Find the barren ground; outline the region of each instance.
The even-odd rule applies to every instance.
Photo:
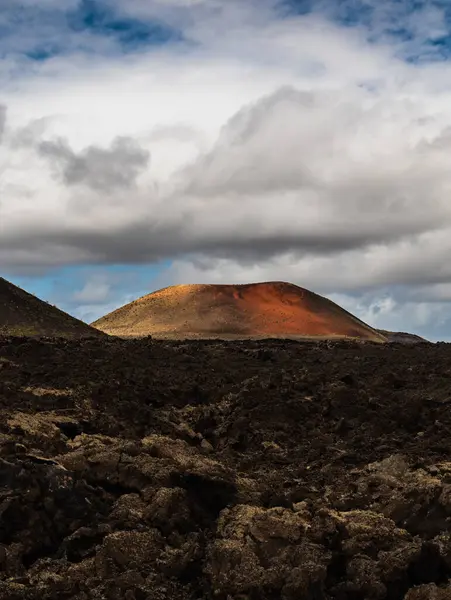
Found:
[[[0,600],[79,599],[191,600],[408,599],[451,599],[451,443],[451,346],[445,344],[408,346],[345,342],[249,341],[245,342],[94,339],[79,341],[0,338]]]

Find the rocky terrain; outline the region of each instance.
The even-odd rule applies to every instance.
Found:
[[[0,337],[0,598],[5,600],[96,599],[154,600],[172,598],[177,600],[422,599],[451,598],[451,346],[445,344],[389,345],[349,342],[302,343],[278,340],[230,343],[217,341],[179,342],[116,339],[42,340]]]
[[[46,302],[41,300],[0,277],[0,335],[31,336],[41,337],[46,336],[61,336],[71,338],[77,338],[95,336],[104,337],[104,334]]]
[[[242,285],[181,285],[168,287],[140,298],[95,321],[92,325],[108,334],[124,337],[136,337],[147,335],[163,338],[227,338],[231,339],[279,337],[290,338],[310,337],[325,338],[353,338],[383,342],[387,341],[386,337],[331,301],[308,290],[286,282],[267,282]]]

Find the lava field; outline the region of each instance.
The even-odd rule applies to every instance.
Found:
[[[411,345],[346,342],[250,341],[156,341],[149,338],[131,340],[92,338],[77,340],[2,337],[0,345],[0,600],[100,599],[125,600],[239,600],[368,599],[445,600],[451,598],[451,344],[423,344]]]

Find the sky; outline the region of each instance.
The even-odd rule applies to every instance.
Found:
[[[0,275],[88,322],[135,298],[165,286],[181,283],[239,283],[286,280],[327,296],[375,327],[416,333],[432,340],[451,340],[451,7],[446,0],[68,0],[0,0]]]

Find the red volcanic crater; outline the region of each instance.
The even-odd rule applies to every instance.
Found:
[[[241,285],[181,285],[165,288],[140,298],[122,307],[94,322],[93,326],[107,333],[120,336],[136,336],[153,335],[157,337],[267,337],[350,337],[384,342],[385,337],[328,299],[293,284],[282,282],[267,282]]]

